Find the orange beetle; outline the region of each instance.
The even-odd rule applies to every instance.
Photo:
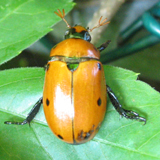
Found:
[[[22,122],[10,122],[8,121],[4,124],[15,124],[22,125],[30,122],[34,118],[40,107],[42,102],[43,102],[44,111],[47,122],[52,131],[57,137],[66,142],[72,144],[79,144],[84,143],[92,139],[96,134],[99,129],[102,122],[104,118],[106,110],[106,103],[107,91],[112,103],[115,108],[119,113],[121,115],[127,118],[134,119],[146,122],[144,118],[139,116],[136,112],[130,111],[123,109],[118,100],[108,85],[106,87],[104,72],[102,64],[99,60],[100,56],[100,51],[104,50],[108,45],[110,41],[108,41],[97,48],[92,44],[90,43],[91,39],[89,32],[96,28],[107,24],[106,19],[101,22],[102,16],[100,19],[98,25],[91,29],[87,29],[81,26],[77,25],[71,27],[64,18],[65,14],[64,9],[62,14],[59,9],[58,12],[54,12],[65,21],[69,29],[66,32],[65,36],[65,40],[61,42],[52,48],[50,55],[51,59],[48,63],[46,68],[46,72],[43,96],[34,106],[26,119]]]

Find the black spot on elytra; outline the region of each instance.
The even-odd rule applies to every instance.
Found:
[[[50,101],[47,99],[46,100],[46,105],[49,106]]]
[[[60,135],[57,136],[61,139],[62,139],[64,138]]]
[[[97,101],[98,106],[100,106],[102,102],[100,97]]]
[[[91,135],[92,133],[92,131],[86,132],[85,133],[82,129],[81,131],[78,135],[78,140],[80,141],[88,139]]]
[[[82,129],[78,135],[78,138],[76,138],[80,141],[86,140],[90,138],[90,137],[94,131],[95,124],[94,126],[93,124],[92,128],[92,130],[91,128],[88,132],[84,132]]]
[[[98,69],[101,70],[101,64],[99,63],[97,63]]]

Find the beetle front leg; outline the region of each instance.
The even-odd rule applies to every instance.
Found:
[[[112,40],[109,40],[107,41],[101,45],[101,46],[97,48],[100,52],[104,50],[106,47],[107,49],[107,47],[111,41]]]
[[[33,107],[32,109],[29,113],[26,119],[22,122],[17,122],[5,121],[4,124],[10,124],[23,125],[28,123],[30,126],[30,123],[36,115],[38,112],[42,103],[42,98],[43,100],[42,96]]]
[[[111,101],[111,102],[115,108],[118,113],[122,116],[129,119],[133,119],[137,120],[141,122],[142,121],[143,121],[145,125],[146,123],[146,119],[142,117],[139,116],[139,114],[133,111],[127,110],[123,108],[122,107],[117,98],[109,86],[107,86],[107,92]]]

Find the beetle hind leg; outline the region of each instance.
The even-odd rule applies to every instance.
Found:
[[[33,107],[31,111],[29,113],[27,117],[24,121],[20,122],[17,122],[5,121],[4,124],[13,124],[20,125],[24,125],[28,123],[30,126],[30,123],[36,115],[38,112],[42,103],[42,96]]]
[[[107,86],[107,92],[111,101],[111,102],[118,113],[122,116],[128,119],[134,119],[141,122],[145,122],[143,123],[146,124],[146,119],[142,117],[139,116],[139,114],[133,111],[124,109],[123,107],[122,109],[122,106],[113,92],[109,86]]]
[[[143,123],[146,124],[146,119],[142,117],[139,116],[139,114],[133,111],[129,110],[123,109],[122,116],[123,116],[128,119],[134,119],[141,122],[145,122]]]

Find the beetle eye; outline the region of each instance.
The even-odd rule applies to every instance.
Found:
[[[65,36],[69,34],[69,30],[68,29],[65,33]]]
[[[65,39],[69,38],[69,35],[70,33],[68,29],[65,33]]]
[[[84,40],[85,40],[89,42],[91,41],[91,37],[89,33],[87,32],[85,32],[84,36]]]

